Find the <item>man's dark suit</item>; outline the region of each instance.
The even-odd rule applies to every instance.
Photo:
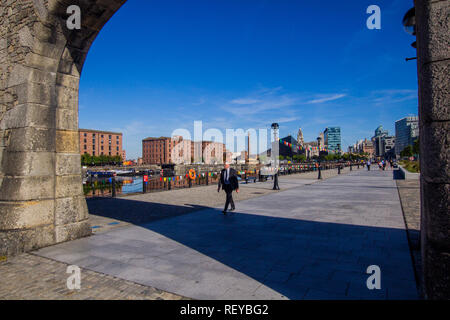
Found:
[[[226,193],[226,201],[224,211],[225,213],[227,210],[229,205],[231,204],[231,209],[234,210],[235,208],[234,202],[232,196],[232,192],[239,189],[239,183],[237,178],[237,174],[235,170],[231,168],[229,168],[229,174],[227,174],[227,169],[222,169],[218,185],[218,191],[220,191],[221,187]]]

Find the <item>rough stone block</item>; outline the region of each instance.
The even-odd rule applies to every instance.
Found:
[[[56,86],[56,104],[58,108],[64,108],[74,110],[78,110],[78,90],[67,87],[61,86],[57,85],[59,86]]]
[[[76,196],[83,196],[82,184],[82,180],[81,175],[74,175],[72,176],[56,176],[56,198],[64,198]]]
[[[426,242],[424,245],[424,249],[422,253],[424,280],[424,285],[427,299],[439,299],[441,300],[450,298],[450,251],[448,246],[445,248],[441,248],[434,246],[432,242]]]
[[[27,229],[43,225],[53,224],[54,218],[54,200],[44,200],[40,201],[33,201],[13,202],[9,201],[5,202],[0,201],[0,230]]]
[[[56,73],[58,69],[58,61],[59,60],[48,57],[37,54],[33,52],[31,52],[27,55],[26,60],[26,64],[31,67],[36,68],[40,70]]]
[[[81,177],[81,158],[80,154],[67,154],[57,153],[56,156],[56,175],[60,176],[67,175],[80,175]]]
[[[31,229],[12,231],[0,231],[0,255],[7,256],[11,256],[16,255],[20,253],[29,251],[34,250],[55,244],[55,234],[53,225],[49,225],[47,226],[42,226]]]
[[[54,196],[54,178],[51,176],[37,176],[15,177],[4,176],[0,181],[0,201],[22,201],[39,200],[52,199]]]
[[[422,180],[422,208],[425,210],[422,210],[422,232],[426,233],[426,238],[437,243],[445,243],[450,249],[450,221],[449,204],[450,184],[443,184],[429,183]]]
[[[29,82],[9,88],[11,94],[17,97],[17,104],[20,105],[21,104],[32,103],[50,106],[56,105],[55,92],[54,86],[51,84],[44,84]]]
[[[63,51],[64,47],[62,43],[52,43],[41,41],[39,41],[34,44],[33,51],[35,54],[52,59],[59,60]],[[54,68],[51,69],[54,70]]]
[[[18,64],[13,64],[12,70],[8,77],[7,83],[8,87],[12,87],[29,82],[41,84],[46,84],[51,86],[55,83],[56,77],[56,73],[52,72],[44,71],[38,69],[32,68]]]
[[[53,152],[16,152],[4,151],[3,158],[1,163],[4,175],[11,176],[52,176],[55,171],[54,165],[55,155]]]
[[[78,124],[78,110],[60,108],[56,108],[56,128],[59,130],[70,130],[74,131],[78,130],[79,125]]]
[[[88,219],[86,200],[82,195],[77,197],[73,197],[56,199],[55,208],[55,224],[58,226],[62,226],[68,224],[74,223]]]
[[[419,107],[421,122],[425,124],[434,121],[446,121],[450,120],[450,59],[445,61],[435,62],[422,66],[420,66],[419,79],[420,86],[419,93],[420,102]]]
[[[418,50],[421,54],[420,58],[422,63],[428,63],[431,61],[436,61],[450,58],[450,39],[448,36],[450,33],[450,1],[416,1],[416,18],[417,24],[421,26],[418,30],[417,36]]]
[[[26,127],[24,128],[17,128],[9,130],[10,134],[9,140],[9,144],[7,146],[9,151],[16,151],[49,152],[53,152],[55,149],[55,129],[36,128],[30,127]]]
[[[79,153],[79,135],[78,131],[69,131],[57,130],[56,133],[56,152],[61,153]]]
[[[68,224],[61,226],[55,226],[55,233],[56,243],[74,240],[80,238],[88,236],[92,234],[91,226],[88,219],[84,221],[78,222],[72,224]]]
[[[79,77],[74,76],[61,73],[58,73],[56,79],[56,83],[57,85],[70,88],[74,90],[78,90],[79,88]]]
[[[51,107],[34,104],[30,103],[28,104],[17,105],[13,108],[6,111],[0,124],[0,129],[24,128],[25,127],[55,128],[55,109]]]
[[[450,170],[449,166],[450,160],[450,150],[449,146],[450,138],[450,122],[446,121],[447,122],[434,122],[428,125],[424,125],[420,128],[421,132],[420,138],[421,138],[422,149],[421,156],[421,173],[426,182],[447,183],[450,181]]]
[[[26,47],[33,48],[34,44],[34,38],[28,26],[25,26],[18,31],[19,43],[22,46]]]

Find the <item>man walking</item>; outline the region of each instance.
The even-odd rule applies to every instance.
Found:
[[[231,211],[235,211],[235,207],[234,202],[232,197],[232,193],[235,189],[238,194],[239,192],[239,185],[236,171],[227,163],[224,168],[221,172],[220,178],[218,184],[218,192],[220,192],[221,187],[226,193],[226,200],[224,209],[222,214],[226,214],[229,205],[231,205]]]

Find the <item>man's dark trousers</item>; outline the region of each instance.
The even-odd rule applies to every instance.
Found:
[[[231,209],[234,210],[235,208],[235,207],[232,195],[233,189],[231,183],[229,184],[225,184],[224,183],[223,188],[226,193],[226,199],[224,211],[226,211],[228,210],[228,206],[231,205]]]

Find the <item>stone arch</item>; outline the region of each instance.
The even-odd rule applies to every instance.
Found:
[[[103,26],[127,0],[10,0],[1,2],[0,9],[0,256],[14,254],[89,235],[90,229],[87,210],[81,187],[80,162],[78,132],[78,89],[80,74],[90,46]],[[449,170],[449,155],[448,68],[450,59],[449,46],[449,0],[415,0],[417,24],[417,38],[421,159],[422,237],[422,253],[426,296],[430,298],[448,298],[450,294],[448,284],[450,280],[450,223],[448,217]],[[70,31],[66,27],[66,8],[71,5],[79,5],[82,13],[82,29]]]
[[[82,190],[78,130],[78,93],[80,74],[89,49],[102,27],[127,0],[21,0],[0,6],[0,69],[0,249],[0,255],[10,255],[89,235],[91,232],[86,204]],[[69,30],[66,26],[67,8],[71,5],[77,5],[81,8],[82,18],[81,30]]]

